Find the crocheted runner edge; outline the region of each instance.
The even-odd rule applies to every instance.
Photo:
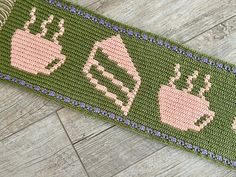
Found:
[[[126,121],[130,121],[125,119],[119,120],[119,118],[115,120],[118,121],[120,126],[127,128],[130,130],[155,140],[160,140],[165,143],[172,145],[176,148],[184,149],[190,152],[196,153],[205,159],[212,160],[212,159],[216,162],[226,165],[226,167],[236,167],[236,160],[229,159],[224,157],[220,155],[211,154],[210,151],[206,151],[200,147],[192,145],[186,142],[182,139],[177,139],[164,133],[165,132],[160,132],[156,130],[149,129],[146,126],[145,130],[137,130],[126,126],[131,124]],[[195,58],[197,61],[211,65],[212,67],[216,67],[222,70],[222,69],[234,75],[236,74],[236,67],[235,65],[211,56],[198,52],[187,47],[177,42],[155,34],[155,35],[159,40],[157,41],[158,45],[162,46],[171,50],[174,52],[173,48],[175,45],[178,49],[180,55],[184,55],[190,58]],[[99,18],[106,19],[104,20],[112,24],[116,24],[110,30],[117,30],[117,26],[121,25],[124,26],[124,25],[111,19],[102,16],[94,13],[92,11],[74,4],[70,2],[64,1],[66,0],[61,0],[60,2],[69,6],[76,7],[82,10]],[[66,106],[74,109],[79,110],[74,106],[78,106],[84,110],[94,118],[94,114],[90,113],[89,109],[91,109],[90,105],[85,104],[87,103],[73,101],[75,102],[68,104],[69,103],[67,99],[60,100],[50,99],[52,100],[61,103]],[[19,83],[17,78],[13,79],[9,74],[0,72],[0,79],[12,82],[17,84],[23,86],[32,90],[32,85],[23,81]],[[152,33],[144,31],[128,25],[125,25],[127,32],[128,36],[130,31],[133,35],[136,31],[140,32],[144,32],[148,36],[153,35]],[[107,115],[104,115],[104,120],[114,123],[113,119]],[[4,24],[9,14],[3,12],[6,18],[0,25],[0,29]],[[51,0],[43,0],[47,3],[52,4],[57,1]],[[146,36],[140,36],[140,40],[146,40]],[[67,98],[66,96],[60,95],[63,98]],[[153,43],[153,39],[150,39],[150,42]],[[214,59],[211,62],[208,58]],[[50,98],[48,96],[44,95],[46,98]],[[11,9],[14,4],[11,4]],[[10,2],[12,0],[6,0]],[[154,137],[160,137],[158,139]],[[36,92],[41,95],[43,94]],[[69,12],[73,13],[72,11]]]

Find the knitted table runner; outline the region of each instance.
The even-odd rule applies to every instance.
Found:
[[[95,117],[111,122],[146,136],[175,146],[232,168],[236,167],[236,78],[236,66],[226,62],[197,52],[163,37],[134,28],[114,21],[83,8],[62,0],[17,0],[13,5],[12,0],[7,0],[0,16],[1,23],[0,40],[0,81],[18,85],[34,92]]]

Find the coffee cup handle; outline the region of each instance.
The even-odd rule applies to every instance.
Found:
[[[206,114],[208,116],[205,121],[202,121],[204,122],[200,125],[200,129],[204,128],[204,127],[212,121],[215,115],[215,112],[208,110]]]
[[[213,119],[215,115],[215,112],[208,110],[207,114],[205,114],[209,116],[208,117],[204,122],[206,124],[210,123]]]
[[[212,121],[215,115],[215,112],[209,110],[204,114],[207,116],[206,120],[204,120],[202,124],[198,126],[196,125],[195,124],[193,129],[197,131],[199,131],[205,127],[206,125]]]
[[[57,64],[53,65],[54,66],[49,69],[45,68],[45,73],[49,75],[53,72],[65,62],[66,58],[66,56],[62,54],[59,55],[55,58],[59,60],[59,61]]]

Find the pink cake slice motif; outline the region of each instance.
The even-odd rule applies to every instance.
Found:
[[[206,75],[205,80],[205,88],[201,88],[197,96],[191,94],[193,87],[192,81],[198,77],[198,71],[196,71],[190,76],[187,79],[188,89],[178,90],[174,84],[176,80],[180,79],[181,74],[179,70],[181,65],[177,64],[175,68],[176,77],[171,77],[168,85],[162,85],[159,92],[158,96],[160,108],[160,118],[161,122],[169,125],[175,128],[185,131],[190,130],[199,131],[209,124],[213,119],[215,115],[215,112],[209,110],[209,102],[205,99],[204,93],[210,90],[211,86],[210,79],[210,75]],[[206,118],[200,121],[204,116]],[[196,124],[198,121],[199,125]]]
[[[106,97],[114,101],[114,102],[121,110],[124,113],[125,117],[128,113],[130,109],[136,95],[139,89],[141,83],[141,79],[125,46],[119,34],[110,38],[95,43],[91,52],[85,65],[84,64],[83,72],[86,76],[90,82],[90,83],[94,85],[97,90],[100,91],[105,94]],[[114,75],[111,73],[107,72],[105,68],[95,59],[95,55],[98,49],[100,49],[104,54],[108,56],[108,60],[115,62],[116,66],[126,71],[132,78],[135,82],[135,87],[131,90],[125,86],[124,85],[122,81],[116,79]],[[103,76],[108,79],[124,93],[126,94],[128,98],[128,102],[126,104],[122,101],[118,99],[116,93],[109,92],[106,86],[100,84],[98,80],[95,78],[93,76],[90,72],[91,66],[95,66],[96,68],[102,75]]]
[[[25,23],[23,30],[19,29],[16,30],[12,38],[11,45],[11,66],[23,71],[36,75],[40,73],[42,74],[49,75],[57,69],[64,63],[66,59],[65,55],[61,54],[62,48],[59,44],[58,37],[63,36],[64,32],[64,21],[65,20],[61,19],[58,26],[61,29],[53,35],[52,41],[48,40],[44,38],[48,30],[47,27],[48,24],[52,23],[54,16],[52,15],[49,16],[48,20],[43,21],[41,25],[41,29],[42,29],[41,33],[35,35],[30,33],[29,26],[35,22],[36,18],[35,12],[37,8],[33,7],[30,13],[31,19]],[[59,61],[50,68],[48,68],[49,64],[56,60]]]

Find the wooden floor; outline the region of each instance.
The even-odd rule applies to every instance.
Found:
[[[11,86],[7,84],[0,83],[0,177],[98,177],[150,177],[159,176],[164,177],[179,176],[187,177],[191,176],[202,177],[221,177],[236,176],[236,172],[217,165],[202,159],[194,155],[147,139],[111,124],[98,120],[90,118],[76,111],[70,110],[36,95]],[[155,0],[80,0],[74,2],[87,7],[99,13],[124,23],[174,39],[190,47],[236,64],[236,0]]]

